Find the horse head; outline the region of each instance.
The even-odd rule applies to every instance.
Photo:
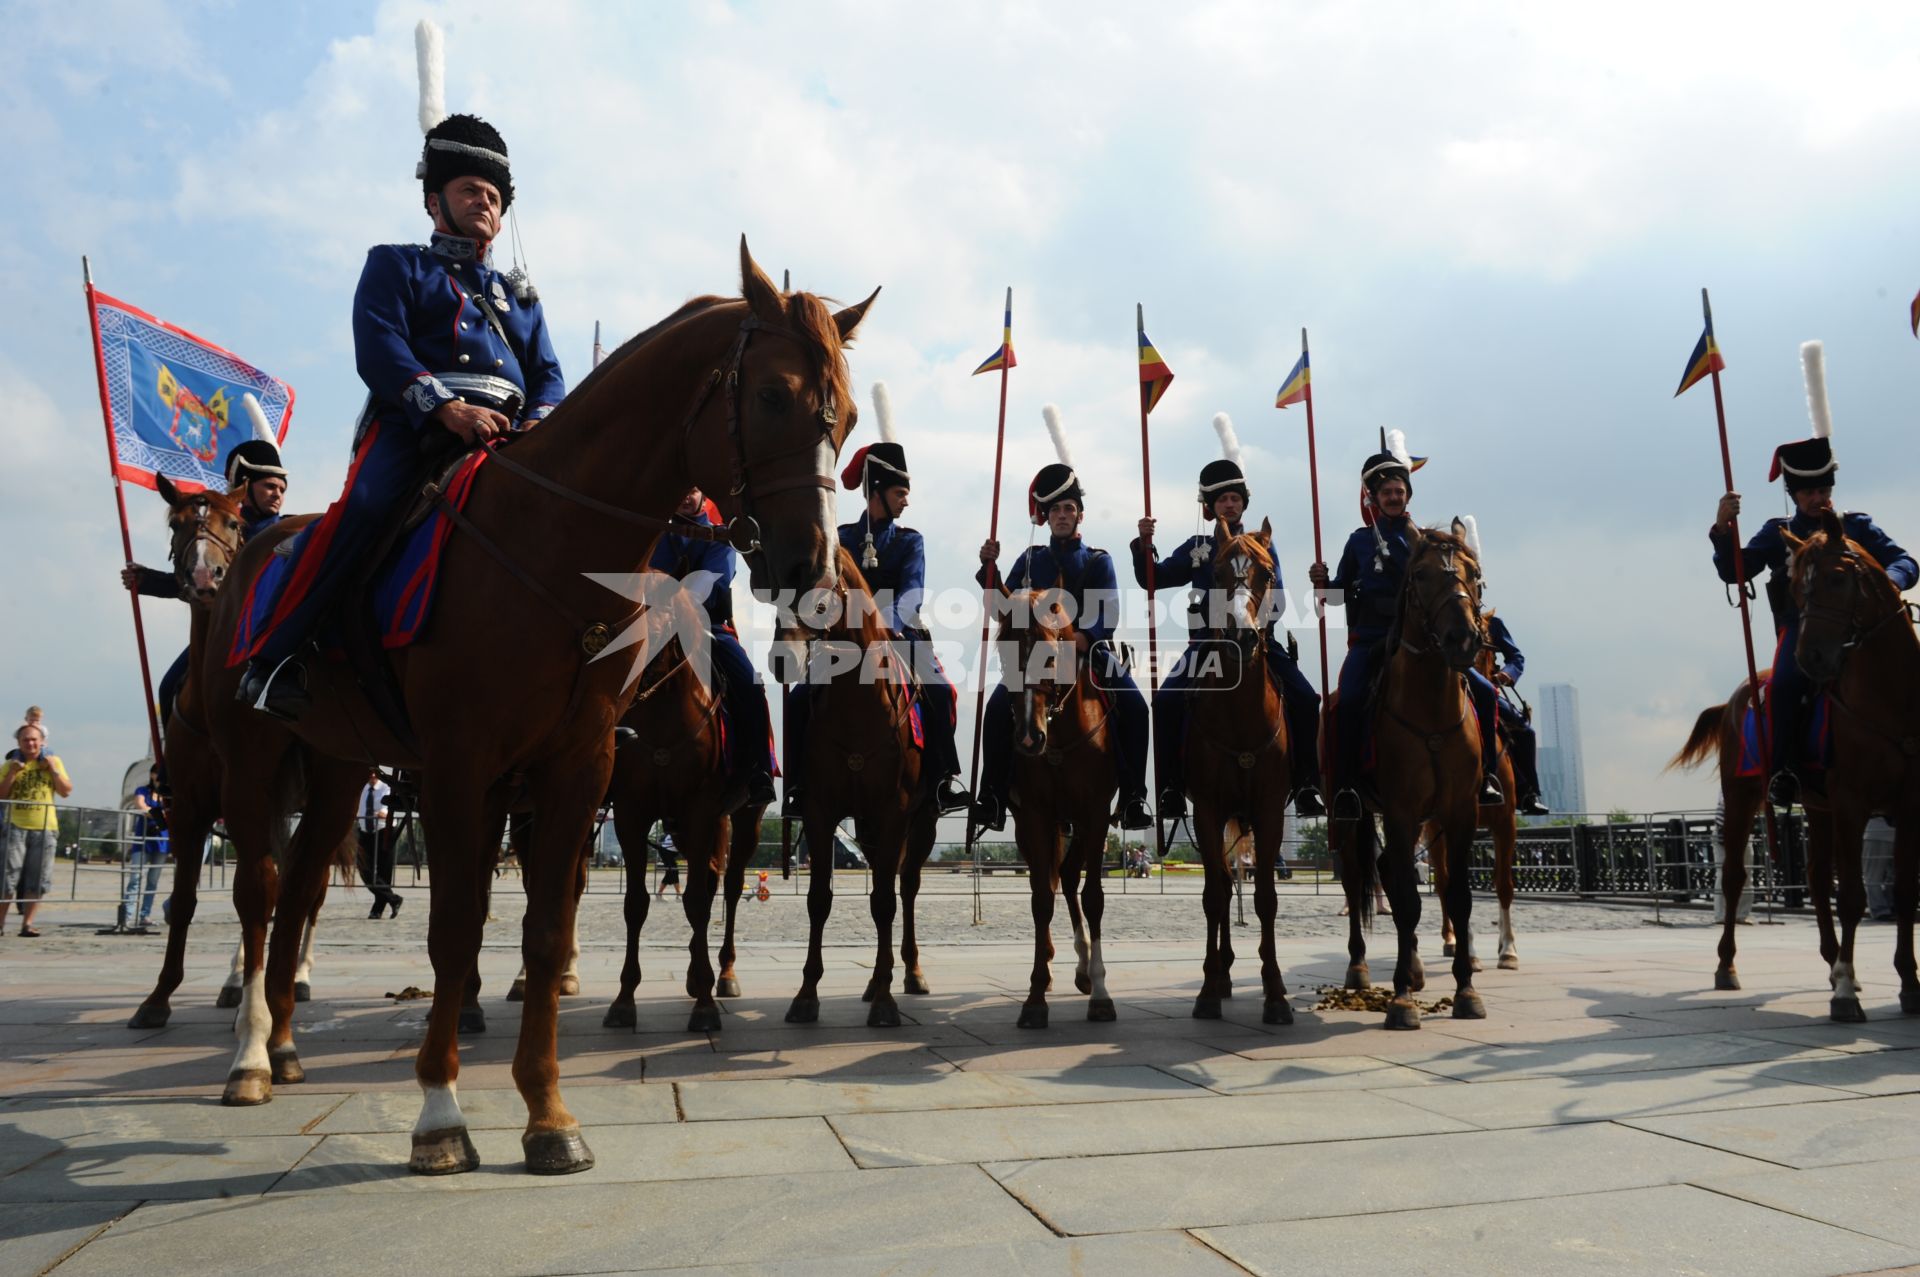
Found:
[[[836,547],[834,491],[837,454],[858,420],[844,352],[879,291],[856,305],[836,310],[810,292],[783,293],[753,260],[743,236],[740,253],[743,302],[715,303],[710,311],[738,325],[725,366],[713,368],[704,395],[684,431],[685,463],[693,483],[708,493],[735,528],[733,543],[746,559],[755,592],[796,594],[834,578]]]
[[[1045,752],[1053,722],[1067,707],[1081,675],[1068,594],[1057,586],[1051,589],[1014,591],[1007,594],[1008,607],[1000,621],[999,638],[1004,682],[1019,698],[1015,716],[1015,748],[1024,755],[1036,756]]]
[[[832,575],[799,596],[790,609],[783,608],[772,659],[784,682],[830,683],[849,670],[857,670],[864,680],[906,683],[911,677],[906,665],[896,657],[884,617],[852,554],[836,541]]]
[[[1481,576],[1478,562],[1461,535],[1433,529],[1416,532],[1401,595],[1399,625],[1400,645],[1415,654],[1437,650],[1451,669],[1463,672],[1473,667],[1485,644],[1484,624],[1480,614]]]
[[[1212,573],[1216,591],[1225,590],[1223,624],[1213,627],[1225,630],[1236,642],[1244,658],[1249,658],[1265,645],[1268,621],[1268,598],[1275,571],[1270,521],[1264,520],[1258,532],[1230,535],[1223,521],[1217,525],[1216,538],[1218,544]]]
[[[156,475],[156,488],[169,507],[170,559],[184,598],[200,606],[212,601],[241,548],[244,534],[239,499],[208,488],[184,493],[164,475]]]
[[[1899,593],[1882,568],[1864,549],[1846,537],[1840,517],[1830,508],[1823,512],[1820,529],[1804,540],[1782,529],[1791,554],[1791,584],[1802,617],[1795,652],[1802,669],[1818,684],[1827,685],[1839,677],[1849,654],[1871,630],[1903,611]]]

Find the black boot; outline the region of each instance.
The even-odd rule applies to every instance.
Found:
[[[804,805],[804,791],[801,786],[790,780],[786,784],[781,813],[784,818],[796,820],[802,818]]]
[[[1505,795],[1496,777],[1484,774],[1477,796],[1477,804],[1482,808],[1504,806]]]
[[[978,832],[987,830],[998,831],[1004,830],[1007,817],[1005,804],[991,791],[981,793],[974,801],[970,815],[970,823],[973,831]]]
[[[957,775],[943,776],[936,785],[935,794],[936,807],[940,815],[944,816],[968,809],[972,803],[972,797]]]
[[[1159,795],[1159,815],[1162,820],[1171,821],[1185,818],[1189,814],[1183,789],[1169,787],[1162,789]]]
[[[1539,792],[1523,793],[1517,805],[1518,814],[1531,817],[1543,817],[1551,814],[1551,809],[1543,802]]]
[[[1324,800],[1316,785],[1306,784],[1297,789],[1294,795],[1294,808],[1296,816],[1303,818],[1323,817],[1327,813]]]
[[[1138,830],[1152,828],[1154,821],[1153,815],[1148,808],[1143,794],[1132,794],[1123,797],[1121,803],[1120,827],[1124,830]]]
[[[243,675],[236,693],[237,700],[274,717],[290,722],[296,721],[311,704],[305,667],[297,658],[289,658],[273,668],[257,660],[249,663]]]
[[[763,808],[773,803],[776,797],[771,773],[764,769],[756,769],[747,777],[745,805],[754,808]]]

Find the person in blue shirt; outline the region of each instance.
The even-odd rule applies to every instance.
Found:
[[[1765,698],[1769,711],[1768,740],[1772,754],[1769,798],[1782,807],[1794,801],[1802,788],[1823,793],[1822,778],[1806,769],[1813,686],[1798,664],[1795,651],[1799,630],[1799,611],[1792,594],[1790,573],[1791,553],[1782,535],[1783,530],[1803,539],[1820,530],[1824,513],[1830,510],[1837,466],[1829,437],[1819,436],[1776,448],[1769,480],[1782,478],[1795,513],[1769,519],[1752,535],[1740,556],[1748,580],[1767,569],[1766,593],[1778,640]],[[1847,537],[1864,548],[1902,592],[1913,588],[1920,571],[1914,559],[1865,513],[1851,512],[1840,515]],[[1714,565],[1721,580],[1730,586],[1738,581],[1731,528],[1740,511],[1740,494],[1730,491],[1720,499],[1710,534]]]
[[[1049,541],[1023,551],[1003,580],[1009,590],[1062,588],[1072,598],[1076,642],[1083,658],[1092,661],[1093,681],[1110,695],[1118,728],[1121,824],[1126,829],[1150,828],[1154,819],[1146,804],[1146,768],[1150,734],[1147,702],[1112,645],[1119,608],[1117,578],[1110,554],[1086,545],[1078,533],[1084,514],[1082,487],[1070,463],[1058,462],[1041,468],[1027,490],[1032,523],[1049,528]],[[975,828],[1004,829],[1010,787],[1014,729],[1012,699],[1003,683],[990,694],[981,727],[983,763],[981,783],[972,818]],[[982,544],[977,582],[989,586],[997,572],[1000,544],[992,538]]]
[[[956,692],[936,657],[919,609],[925,593],[926,554],[922,534],[897,522],[911,501],[911,477],[903,447],[894,436],[890,406],[883,383],[874,385],[874,395],[882,441],[858,449],[841,475],[843,487],[861,492],[865,503],[860,519],[838,526],[838,540],[853,556],[874,595],[884,625],[903,650],[918,681],[926,755],[934,781],[935,802],[940,815],[966,810],[972,799],[961,779],[956,742]],[[788,700],[788,759],[802,759],[811,698],[798,694]],[[804,779],[788,786],[787,811],[797,816]]]
[[[1240,536],[1251,493],[1240,463],[1224,458],[1207,463],[1200,472],[1198,497],[1203,518],[1213,527],[1184,541],[1168,558],[1153,563],[1153,588],[1191,587],[1199,600],[1215,591],[1214,564],[1221,544],[1218,524],[1224,523],[1230,535]],[[1163,820],[1186,814],[1183,749],[1187,704],[1192,693],[1194,672],[1204,650],[1206,603],[1197,601],[1190,613],[1189,643],[1184,653],[1159,688],[1152,706],[1159,814]],[[1305,817],[1326,814],[1319,790],[1318,727],[1321,700],[1280,638],[1276,621],[1268,626],[1267,660],[1281,692],[1288,735],[1296,814]],[[1147,567],[1158,555],[1153,542],[1156,520],[1142,517],[1131,548],[1136,582],[1144,588],[1148,585]],[[1278,608],[1284,590],[1277,564],[1271,574],[1268,596]]]
[[[1366,460],[1361,475],[1374,521],[1354,531],[1345,545],[1336,573],[1330,574],[1324,561],[1313,564],[1308,575],[1316,588],[1343,596],[1349,645],[1338,680],[1339,701],[1333,719],[1335,742],[1333,819],[1356,820],[1363,814],[1359,789],[1370,722],[1373,681],[1385,658],[1385,645],[1396,614],[1414,531],[1407,509],[1412,495],[1411,465],[1398,431],[1389,433],[1386,447]],[[1482,780],[1476,802],[1483,807],[1501,805],[1505,799],[1496,774],[1498,751],[1495,732],[1481,732]],[[1494,687],[1483,678],[1469,678],[1469,689],[1479,722],[1492,723],[1497,713]]]
[[[356,578],[362,558],[379,540],[422,476],[422,451],[449,437],[471,446],[545,418],[566,392],[538,297],[528,285],[494,269],[490,251],[515,194],[505,143],[495,128],[474,116],[453,114],[428,131],[418,171],[434,232],[427,245],[381,245],[369,250],[352,308],[356,366],[370,393],[359,422],[345,490],[321,518],[292,540],[290,564],[261,632],[234,644],[228,663],[246,663],[237,698],[279,718],[296,719],[309,700],[304,669],[297,658],[320,620]]]
[[[1505,731],[1510,745],[1517,791],[1516,813],[1525,816],[1544,816],[1552,813],[1542,801],[1537,766],[1537,737],[1528,719],[1503,696],[1497,694],[1497,689],[1516,686],[1524,671],[1525,659],[1503,618],[1488,612],[1485,619],[1487,645],[1501,658],[1490,679],[1496,690],[1494,701],[1498,717],[1498,728]],[[1473,678],[1483,677],[1475,670]]]
[[[132,801],[134,815],[124,870],[123,896],[115,928],[115,932],[141,934],[148,930],[162,869],[169,854],[169,838],[160,794],[162,790],[158,766],[149,768],[148,783],[135,789]]]
[[[706,610],[709,621],[713,667],[720,673],[727,720],[728,771],[734,782],[724,800],[729,811],[741,805],[760,808],[772,802],[774,765],[769,708],[765,686],[739,639],[732,612],[732,584],[737,568],[737,552],[726,542],[688,536],[669,530],[657,542],[647,566],[681,581]],[[696,487],[686,495],[670,522],[707,528],[723,524],[717,510]]]

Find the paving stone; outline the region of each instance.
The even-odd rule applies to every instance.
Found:
[[[672,1054],[650,1058],[645,1062],[648,1080],[720,1080],[819,1076],[896,1075],[916,1072],[937,1073],[951,1072],[955,1067],[939,1051],[910,1041],[883,1040],[866,1043],[809,1047],[796,1042],[785,1048],[734,1052],[723,1049],[709,1054]]]
[[[1407,1273],[1713,1273],[1819,1277],[1833,1273],[1859,1272],[1915,1262],[1920,1253],[1780,1211],[1767,1210],[1688,1186],[1676,1185],[1547,1199],[1395,1212],[1362,1220],[1324,1219],[1204,1229],[1198,1237],[1255,1273],[1333,1272],[1401,1277]]]
[[[1368,1093],[1326,1093],[1129,1101],[1102,1104],[1027,1106],[970,1111],[838,1115],[829,1120],[859,1164],[866,1167],[1068,1157],[1364,1139],[1473,1129],[1467,1125]]]
[[[1167,1074],[1220,1093],[1237,1095],[1276,1092],[1383,1089],[1444,1084],[1441,1079],[1416,1069],[1368,1056],[1318,1056],[1301,1058],[1245,1059],[1230,1056],[1203,1063],[1167,1065]]]
[[[569,1086],[564,1096],[569,1109],[584,1127],[637,1123],[673,1122],[678,1120],[671,1084],[618,1083],[601,1086]],[[411,1092],[361,1092],[346,1098],[310,1130],[318,1134],[411,1132],[423,1102],[417,1088]],[[528,1112],[517,1090],[488,1090],[461,1086],[457,1094],[470,1130],[497,1129],[523,1130]]]
[[[978,1245],[984,1237],[1016,1242],[1050,1239],[1049,1231],[975,1167],[935,1167],[660,1182],[640,1191],[621,1183],[582,1183],[578,1176],[552,1181],[568,1185],[563,1216],[547,1192],[445,1192],[436,1197],[429,1216],[414,1193],[278,1193],[246,1203],[195,1202],[142,1207],[78,1252],[60,1269],[60,1277],[150,1277],[157,1272],[204,1269],[211,1255],[228,1271],[270,1271],[277,1277],[335,1277],[342,1270],[343,1245],[355,1238],[376,1238],[379,1264],[385,1271],[526,1274],[606,1273],[674,1265],[700,1267],[832,1259],[849,1254],[892,1255],[908,1261],[941,1248]],[[854,1216],[874,1221],[873,1227],[849,1227]]]
[[[1869,1051],[1811,1058],[1782,1060],[1761,1065],[1741,1066],[1741,1070],[1767,1077],[1795,1081],[1865,1095],[1896,1095],[1920,1091],[1920,1054],[1901,1051]]]
[[[1080,1277],[1092,1273],[1149,1273],[1177,1277],[1240,1273],[1241,1269],[1186,1233],[1162,1232],[981,1244],[912,1255],[854,1256],[691,1269],[683,1268],[658,1270],[658,1277],[717,1277],[722,1273],[759,1277],[972,1277],[988,1272],[998,1277]]]
[[[131,1141],[184,1139],[203,1140],[301,1134],[344,1102],[339,1093],[307,1092],[296,1086],[282,1086],[268,1105],[239,1108],[224,1107],[211,1097],[108,1097],[18,1099],[0,1109],[0,1145],[25,1134],[60,1142],[90,1136]]]
[[[0,1272],[12,1274],[37,1274],[45,1271],[138,1204],[133,1200],[103,1201],[78,1202],[14,1202],[0,1210]]]
[[[1698,1181],[1702,1187],[1911,1247],[1920,1248],[1920,1158],[1903,1158],[1800,1170],[1777,1170],[1743,1175],[1706,1177]]]
[[[1119,1066],[1109,1069],[1039,1074],[949,1072],[880,1076],[855,1082],[800,1077],[759,1081],[687,1082],[678,1083],[681,1108],[689,1121],[738,1118],[919,1110],[962,1109],[1041,1103],[1065,1104],[1197,1095],[1199,1088],[1164,1072],[1140,1066]]]
[[[1808,1167],[1920,1157],[1920,1094],[1883,1098],[1856,1099],[1736,1112],[1703,1113],[1630,1120],[1625,1124],[1695,1143],[1789,1166]]]
[[[218,1198],[255,1195],[264,1192],[319,1142],[316,1136],[268,1136],[248,1138],[148,1138],[128,1140],[102,1136],[54,1142],[32,1135],[21,1137],[48,1150],[48,1155],[0,1179],[0,1202]]]
[[[1788,1044],[1721,1034],[1553,1042],[1539,1045],[1490,1046],[1477,1044],[1464,1050],[1437,1052],[1408,1062],[1419,1069],[1462,1080],[1540,1075],[1574,1075],[1710,1067],[1773,1060],[1807,1053]]]
[[[1481,1081],[1396,1094],[1405,1103],[1490,1129],[1616,1120],[1659,1114],[1740,1109],[1847,1099],[1851,1093],[1808,1084],[1758,1070],[1730,1068],[1580,1075]]]
[[[990,1164],[985,1168],[1053,1227],[1070,1234],[1201,1227],[1513,1200],[1656,1185],[1757,1169],[1753,1161],[1611,1125],[1593,1124],[1312,1144]],[[1235,1185],[1258,1185],[1258,1191],[1232,1191]]]

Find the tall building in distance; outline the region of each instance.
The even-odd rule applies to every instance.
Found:
[[[1534,725],[1538,738],[1538,765],[1544,802],[1558,815],[1587,812],[1577,690],[1572,684],[1552,683],[1541,686],[1536,704]]]

